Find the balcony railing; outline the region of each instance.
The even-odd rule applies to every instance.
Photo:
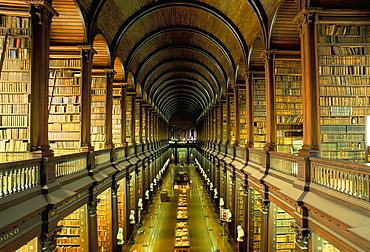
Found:
[[[29,160],[7,163],[0,164],[0,198],[33,188],[40,185],[40,179],[42,159],[33,159]]]

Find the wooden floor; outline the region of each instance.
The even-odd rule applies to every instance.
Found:
[[[169,170],[161,188],[156,194],[150,207],[142,222],[143,225],[138,230],[135,235],[133,244],[124,246],[122,251],[127,252],[174,252],[174,234],[176,218],[177,203],[179,190],[173,190],[173,183],[176,167],[170,164]],[[227,241],[227,237],[220,223],[218,215],[215,211],[208,195],[202,186],[199,176],[197,175],[193,166],[185,166],[192,182],[191,188],[187,190],[188,204],[188,219],[190,239],[190,247],[188,251],[195,252],[211,252],[218,251],[222,252],[237,251],[236,246]],[[160,195],[161,191],[168,191],[169,201],[165,202],[161,202]]]

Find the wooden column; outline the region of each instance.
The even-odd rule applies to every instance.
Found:
[[[105,119],[106,137],[106,148],[113,148],[114,146],[113,142],[112,123],[112,118],[113,98],[113,83],[115,72],[113,69],[109,69],[107,70],[106,71],[106,115]]]
[[[253,147],[254,137],[254,116],[253,111],[254,113],[253,106],[253,92],[252,75],[250,72],[246,72],[245,74],[246,94],[246,112],[247,132],[247,139],[245,147],[249,148]]]
[[[266,199],[262,198],[261,201],[262,208],[261,211],[261,247],[260,251],[263,252],[268,252],[269,250],[270,245],[269,241],[270,237],[272,239],[269,234],[270,230],[269,223],[269,209],[270,201]]]
[[[58,14],[50,5],[47,1],[34,1],[40,4],[32,4],[30,5],[32,37],[31,42],[32,53],[31,56],[31,67],[32,71],[30,81],[31,85],[30,105],[31,103],[30,118],[30,140],[31,150],[35,157],[41,157],[54,156],[53,152],[50,148],[48,141],[48,118],[49,114],[48,110],[49,88],[49,62],[50,30],[52,17]],[[33,1],[29,1],[27,2],[32,3]]]
[[[235,136],[235,140],[234,145],[237,146],[239,145],[240,141],[240,105],[239,88],[240,88],[236,83],[234,86],[234,112]]]
[[[274,77],[273,62],[273,58],[274,51],[269,50],[265,50],[263,54],[264,58],[265,66],[265,72],[266,80],[265,78],[266,86],[266,125],[267,129],[266,140],[266,146],[263,148],[268,151],[274,151],[276,147],[276,122],[275,99],[275,86]]]
[[[81,98],[81,151],[89,151],[93,149],[91,145],[91,126],[90,128],[91,120],[91,79],[92,61],[94,53],[96,53],[94,49],[90,46],[81,46],[82,68],[81,81],[82,85]]]
[[[319,95],[319,91],[316,61],[316,54],[315,29],[315,15],[320,9],[303,9],[294,20],[297,22],[300,33],[301,49],[302,71],[302,87],[303,109],[303,121],[304,125],[303,130],[303,144],[302,149],[298,151],[299,156],[311,156],[315,157],[319,155],[320,131]]]
[[[127,146],[127,142],[126,135],[127,137],[126,130],[126,109],[127,103],[126,105],[127,99],[127,83],[123,85],[122,84],[122,88],[121,107],[121,112],[122,110],[121,118],[122,116],[121,123],[121,142],[123,146]]]
[[[88,211],[89,215],[88,222],[88,234],[89,247],[90,251],[98,251],[98,244],[97,225],[97,217],[96,215],[98,202],[95,198],[94,200],[88,202]]]

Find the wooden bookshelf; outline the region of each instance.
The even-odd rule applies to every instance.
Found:
[[[252,216],[253,234],[253,252],[259,252],[261,247],[261,213],[262,206],[261,201],[261,194],[255,190],[253,189],[249,191],[251,191],[252,203],[251,212],[252,210]]]
[[[235,100],[234,95],[230,95],[229,97],[230,101],[230,112],[229,116],[230,132],[230,144],[234,144],[236,140],[235,121]]]
[[[0,72],[0,152],[25,152],[29,151],[29,137],[30,131],[29,127],[30,113],[30,105],[29,101],[30,91],[30,38],[31,34],[30,23],[30,19],[27,17],[0,15],[0,47],[1,51]]]
[[[353,25],[327,24],[318,24],[318,56],[319,70],[320,104],[321,144],[320,149],[322,158],[341,159],[359,162],[366,162],[366,118],[370,113],[368,109],[370,90],[369,86],[370,80],[370,25]]]
[[[240,107],[239,111],[240,135],[240,141],[239,146],[245,146],[247,143],[247,115],[246,96],[246,89],[239,88],[239,99]]]
[[[122,134],[122,126],[121,122],[122,118],[122,109],[121,105],[122,101],[122,89],[121,85],[114,85],[113,88],[113,93],[112,120],[112,130],[113,142],[115,147],[119,147],[122,146],[121,136]]]
[[[119,189],[118,188],[117,195],[117,201],[118,219],[118,228],[123,228],[125,227],[126,215],[126,207],[125,209],[126,203],[125,205],[126,199],[126,192],[125,194],[126,187],[125,183],[123,179],[120,179],[117,184]]]
[[[109,188],[97,196],[99,202],[97,206],[97,229],[98,243],[98,247],[99,251],[112,252],[112,223],[111,200],[111,189]]]
[[[58,52],[52,52],[50,56],[49,65],[49,108],[48,131],[50,146],[54,151],[55,154],[65,154],[78,152],[80,147],[81,117],[81,57],[78,55],[72,55],[58,54]]]
[[[291,227],[291,222],[295,222],[294,218],[287,213],[282,209],[273,203],[270,203],[270,230],[271,234],[276,239],[272,239],[270,247],[273,251],[282,252],[291,252],[295,250],[295,234]]]
[[[146,121],[145,106],[143,105],[141,109],[142,113],[142,119],[141,117],[142,123],[142,141],[143,143],[147,143],[147,139],[145,138],[146,132]]]
[[[140,122],[141,118],[140,117],[140,103],[141,102],[137,101],[135,103],[135,134],[135,141],[138,145],[139,144],[141,139],[140,138]]]
[[[103,73],[102,75],[96,75],[92,76],[91,85],[91,143],[95,150],[105,149],[106,135],[106,109],[106,88],[107,78]]]
[[[227,139],[227,116],[228,118],[227,110],[227,106],[226,102],[223,102],[223,110],[221,111],[222,117],[222,121],[223,121],[222,125],[223,125],[222,129],[222,133],[220,134],[223,134],[223,143],[226,143]]]
[[[61,231],[57,235],[57,241],[56,252],[78,252],[89,251],[88,246],[88,231],[87,220],[88,216],[86,204],[58,222],[58,226],[62,227]]]
[[[276,129],[276,146],[278,152],[291,153],[291,149],[294,141],[303,139],[303,115],[302,88],[301,59],[279,58],[275,58],[274,63],[274,68],[276,100],[276,118],[277,122]]]
[[[236,225],[240,225],[239,224],[243,226],[245,222],[244,209],[244,199],[245,199],[244,195],[244,191],[243,182],[241,179],[237,178],[236,177],[236,181],[237,195],[236,204],[237,216]]]
[[[253,147],[257,149],[263,149],[266,144],[266,88],[265,79],[261,77],[257,77],[253,76],[252,83],[253,81],[253,106],[254,138],[254,142]]]
[[[130,146],[132,143],[131,136],[132,132],[131,132],[132,110],[132,100],[130,95],[128,95],[126,99],[126,121],[125,125],[126,125],[126,141]]]

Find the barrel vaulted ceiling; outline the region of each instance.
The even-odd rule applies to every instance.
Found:
[[[112,68],[116,70],[119,81],[128,83],[129,87],[138,93],[144,101],[154,108],[168,121],[172,115],[187,111],[183,114],[191,114],[194,120],[199,119],[210,107],[236,84],[244,83],[244,74],[246,70],[263,70],[263,61],[261,54],[265,49],[300,50],[298,27],[292,21],[302,6],[333,8],[348,8],[348,1],[340,0],[204,0],[197,1],[185,0],[180,1],[160,0],[51,0],[53,8],[60,14],[53,17],[51,29],[51,52],[54,46],[68,48],[75,45],[92,45],[98,54],[94,56],[93,64],[101,68]],[[11,0],[2,2],[1,7],[8,8],[6,3],[11,2],[21,5],[25,3],[41,3],[49,0]],[[365,2],[361,0],[351,0],[351,6],[358,7]]]

